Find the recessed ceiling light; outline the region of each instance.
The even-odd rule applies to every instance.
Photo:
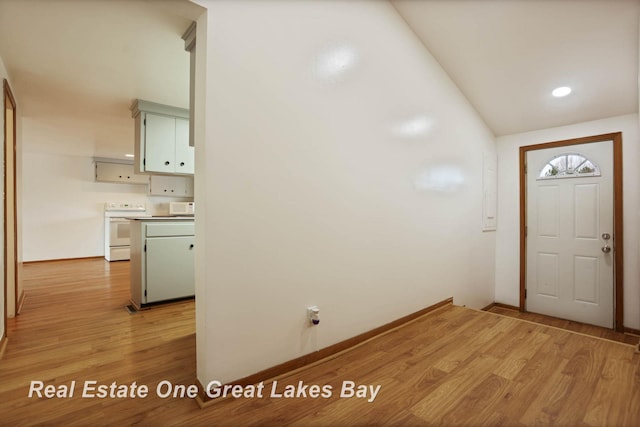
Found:
[[[131,158],[135,157],[134,154],[125,154],[125,157],[129,157]]]
[[[564,87],[559,87],[555,89],[551,92],[554,97],[562,97],[566,96],[570,94],[572,90],[570,87],[562,86]]]

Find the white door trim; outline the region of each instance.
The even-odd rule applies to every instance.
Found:
[[[528,151],[559,147],[563,147],[587,143],[609,141],[613,144],[613,180],[614,192],[613,196],[614,212],[614,291],[614,329],[620,332],[624,331],[623,321],[624,317],[623,296],[623,220],[622,153],[622,132],[613,133],[533,145],[520,147],[519,157],[520,165],[520,308],[522,312],[526,311],[526,275],[527,271],[526,260],[526,210],[527,190],[525,169],[526,165],[526,155]]]

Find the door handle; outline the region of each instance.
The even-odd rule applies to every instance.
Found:
[[[601,248],[602,252],[606,254],[611,252],[611,247],[608,245],[606,245]]]

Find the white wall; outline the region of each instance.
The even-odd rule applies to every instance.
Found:
[[[23,260],[28,261],[104,256],[104,203],[108,201],[121,201],[146,202],[150,214],[168,214],[168,198],[146,196],[146,185],[138,185],[96,182],[93,157],[87,156],[78,156],[30,151],[27,145],[23,154],[23,213],[22,217],[23,239]],[[27,122],[25,127],[26,143],[35,136]]]
[[[577,124],[573,125],[501,137],[497,139],[498,159],[498,227],[496,247],[496,280],[495,297],[497,302],[518,306],[519,302],[519,147],[536,144],[615,132],[623,132],[623,187],[624,209],[623,215],[624,233],[624,326],[636,329],[640,328],[640,280],[638,264],[639,255],[640,191],[638,167],[640,160],[638,125],[638,116],[634,114]]]
[[[33,152],[25,150],[23,157],[23,198],[24,208],[22,220],[24,233],[23,238],[23,257],[26,261],[87,257],[104,255],[104,202],[109,201],[146,201],[145,186],[139,185],[105,183],[95,182],[94,164],[91,157],[62,155]]]
[[[206,64],[200,49],[198,71],[206,74],[206,87],[199,81],[197,102],[203,115],[196,141],[197,257],[196,265],[198,377],[203,384],[213,379],[230,381],[328,346],[453,296],[456,303],[479,308],[494,301],[495,233],[482,233],[482,154],[496,155],[493,136],[430,54],[387,2],[201,1],[207,8]],[[321,308],[321,325],[308,327],[305,307],[316,304]],[[323,59],[338,49],[333,64],[344,73],[333,75]],[[202,50],[205,39],[196,43]]]

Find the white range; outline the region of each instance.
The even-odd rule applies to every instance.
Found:
[[[105,202],[105,259],[108,261],[130,260],[130,247],[131,243],[130,234],[130,218],[147,217],[146,204],[142,202]]]

